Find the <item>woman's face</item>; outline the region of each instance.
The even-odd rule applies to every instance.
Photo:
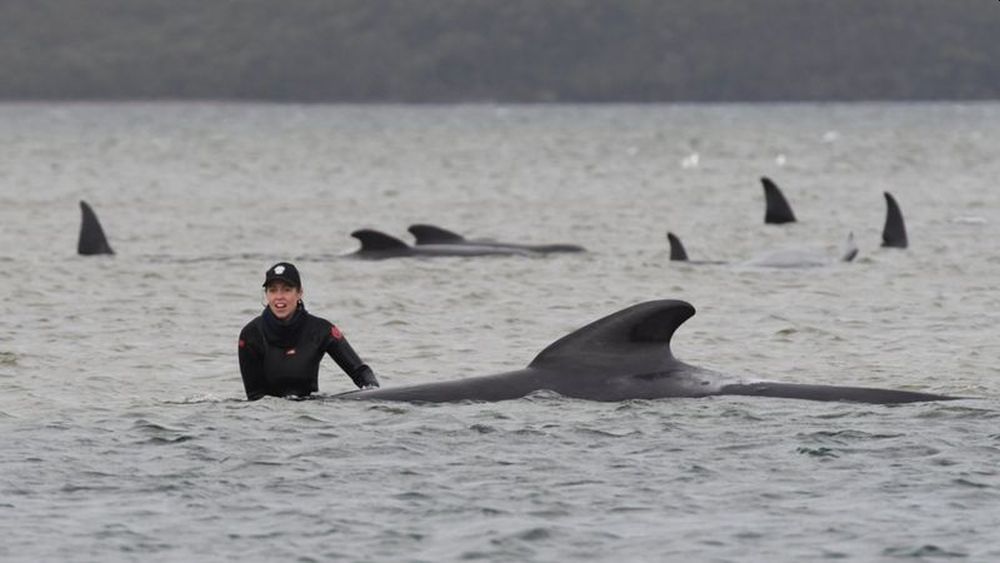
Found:
[[[295,311],[302,294],[301,288],[295,287],[279,280],[266,286],[265,293],[268,308],[269,308],[274,316],[281,320],[289,318]]]

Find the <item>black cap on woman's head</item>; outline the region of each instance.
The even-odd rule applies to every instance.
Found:
[[[286,262],[279,262],[267,270],[263,286],[265,287],[274,281],[279,280],[297,288],[301,288],[301,281],[299,273],[295,266]]]

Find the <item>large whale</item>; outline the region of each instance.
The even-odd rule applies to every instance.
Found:
[[[78,242],[78,254],[83,255],[91,255],[114,254],[107,240],[102,227],[94,211],[86,202],[81,200],[80,205],[82,216],[81,227]]]
[[[637,304],[596,321],[558,340],[543,350],[526,368],[498,374],[391,388],[354,391],[333,396],[340,399],[419,402],[496,401],[516,399],[545,389],[572,398],[600,401],[681,397],[695,398],[718,395],[734,395],[887,404],[957,399],[949,396],[911,391],[860,387],[788,383],[730,377],[715,371],[687,364],[674,358],[671,349],[671,339],[677,328],[695,313],[693,305],[679,300],[658,300]]]
[[[382,232],[371,229],[360,229],[351,233],[351,236],[359,240],[361,244],[360,249],[346,256],[367,259],[382,259],[402,257],[421,256],[533,256],[538,254],[527,250],[514,248],[483,246],[470,244],[466,245],[431,244],[415,246],[411,246],[397,238]]]
[[[762,177],[761,182],[763,186],[765,197],[765,224],[780,224],[792,222],[796,222],[796,218],[790,206],[782,192],[774,182],[769,177]]]
[[[523,244],[499,242],[487,239],[467,239],[463,236],[447,229],[435,225],[423,224],[413,224],[408,227],[408,231],[415,237],[417,246],[430,245],[461,245],[484,246],[498,248],[509,248],[544,253],[569,252],[584,252],[586,248],[573,244]]]

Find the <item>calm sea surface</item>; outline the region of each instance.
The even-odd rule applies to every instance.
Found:
[[[309,106],[166,104],[0,104],[0,316],[0,559],[7,561],[324,561],[736,561],[1000,559],[1000,158],[1000,104],[941,105]],[[239,328],[259,312],[263,271],[279,259],[294,259],[302,272],[309,309],[338,323],[387,387],[523,368],[544,346],[588,322],[643,300],[679,297],[699,309],[672,341],[678,358],[726,373],[791,381],[879,386],[977,397],[952,403],[883,406],[727,397],[603,403],[569,400],[548,393],[504,403],[429,406],[343,403],[333,399],[245,401],[235,358]],[[341,257],[357,248],[351,230],[375,227],[409,240],[405,227],[416,222],[436,223],[471,236],[523,242],[582,243],[590,253],[539,258],[409,259],[366,262]],[[809,269],[772,269],[740,264],[771,248],[806,247],[833,257],[851,231],[861,250],[856,262]],[[77,257],[81,198],[94,205],[117,256]],[[898,198],[912,244],[906,251],[879,248],[885,190]],[[795,225],[764,226],[760,175],[779,183],[800,219]],[[681,235],[692,258],[729,260],[730,266],[670,264],[666,231]],[[326,396],[352,389],[349,379],[326,359],[319,384]]]

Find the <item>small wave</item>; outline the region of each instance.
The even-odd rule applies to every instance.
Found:
[[[133,428],[143,431],[162,432],[180,432],[180,430],[170,428],[143,418],[139,418],[133,422]]]
[[[416,491],[408,491],[406,492],[400,493],[392,496],[397,500],[410,501],[433,501],[434,497],[430,495]]]
[[[379,412],[395,415],[404,415],[409,413],[412,409],[411,405],[407,405],[399,404],[401,405],[382,403],[377,403],[368,407],[368,411]]]
[[[70,493],[82,492],[99,491],[115,491],[121,489],[117,486],[105,486],[90,484],[86,485],[66,484],[60,490],[61,492]]]
[[[157,401],[158,404],[167,405],[186,405],[209,404],[242,403],[248,402],[244,398],[232,397],[219,397],[212,395],[194,395],[196,396],[186,397],[175,400],[161,400]]]
[[[953,481],[954,484],[959,485],[965,487],[969,487],[977,489],[987,489],[992,488],[992,485],[985,483],[978,483],[965,478],[958,478]]]
[[[194,439],[194,437],[189,435],[174,436],[176,437],[155,436],[139,443],[144,443],[156,445],[166,445],[186,442]]]
[[[149,435],[147,437],[136,440],[135,444],[167,445],[176,444],[194,440],[195,436],[180,429],[171,428],[145,419],[140,418],[133,422],[133,428],[143,434]]]
[[[512,435],[519,436],[547,436],[548,434],[540,430],[535,429],[531,428],[522,428],[514,431]]]
[[[609,513],[624,513],[647,512],[653,512],[653,508],[642,506],[616,506],[609,509],[608,510]]]
[[[932,408],[915,414],[919,418],[939,419],[937,418],[952,419],[963,419],[990,420],[1000,417],[1000,410],[993,408],[986,408],[954,403],[936,403]]]
[[[960,216],[952,219],[952,223],[966,225],[984,225],[988,223],[988,221],[986,218],[978,216]]]
[[[574,488],[584,486],[598,485],[596,486],[604,485],[606,482],[602,480],[588,479],[582,479],[571,481],[554,483],[552,486],[556,488]]]
[[[577,433],[587,436],[591,436],[605,438],[623,438],[631,436],[640,436],[644,433],[636,429],[617,432],[608,430],[588,428],[577,428]]]
[[[555,391],[545,389],[541,389],[533,392],[525,396],[523,400],[534,402],[542,402],[565,401],[569,399]]]
[[[311,414],[301,414],[296,417],[296,420],[300,422],[311,423],[318,423],[324,426],[330,424],[330,420],[323,419]]]
[[[811,448],[807,447],[798,447],[795,452],[813,457],[824,458],[836,458],[841,457],[832,448],[826,447]]]
[[[891,557],[919,558],[938,557],[947,557],[964,558],[969,556],[968,552],[950,551],[931,544],[914,547],[898,547],[888,548],[883,551],[883,555]]]
[[[549,539],[553,534],[548,528],[538,527],[525,530],[518,533],[512,536],[519,540],[532,542]]]
[[[733,419],[738,419],[753,422],[763,422],[767,421],[767,417],[761,415],[750,408],[742,408],[728,407],[723,410],[714,414],[709,411],[705,413],[706,417],[714,418]],[[731,398],[727,397],[722,400],[746,401],[746,405],[753,405],[754,401],[743,397],[735,397]]]
[[[878,434],[849,429],[843,430],[823,430],[803,435],[800,437],[807,438],[814,438],[818,440],[823,441],[831,439],[838,443],[847,443],[855,441],[879,440],[901,438],[905,434]]]

